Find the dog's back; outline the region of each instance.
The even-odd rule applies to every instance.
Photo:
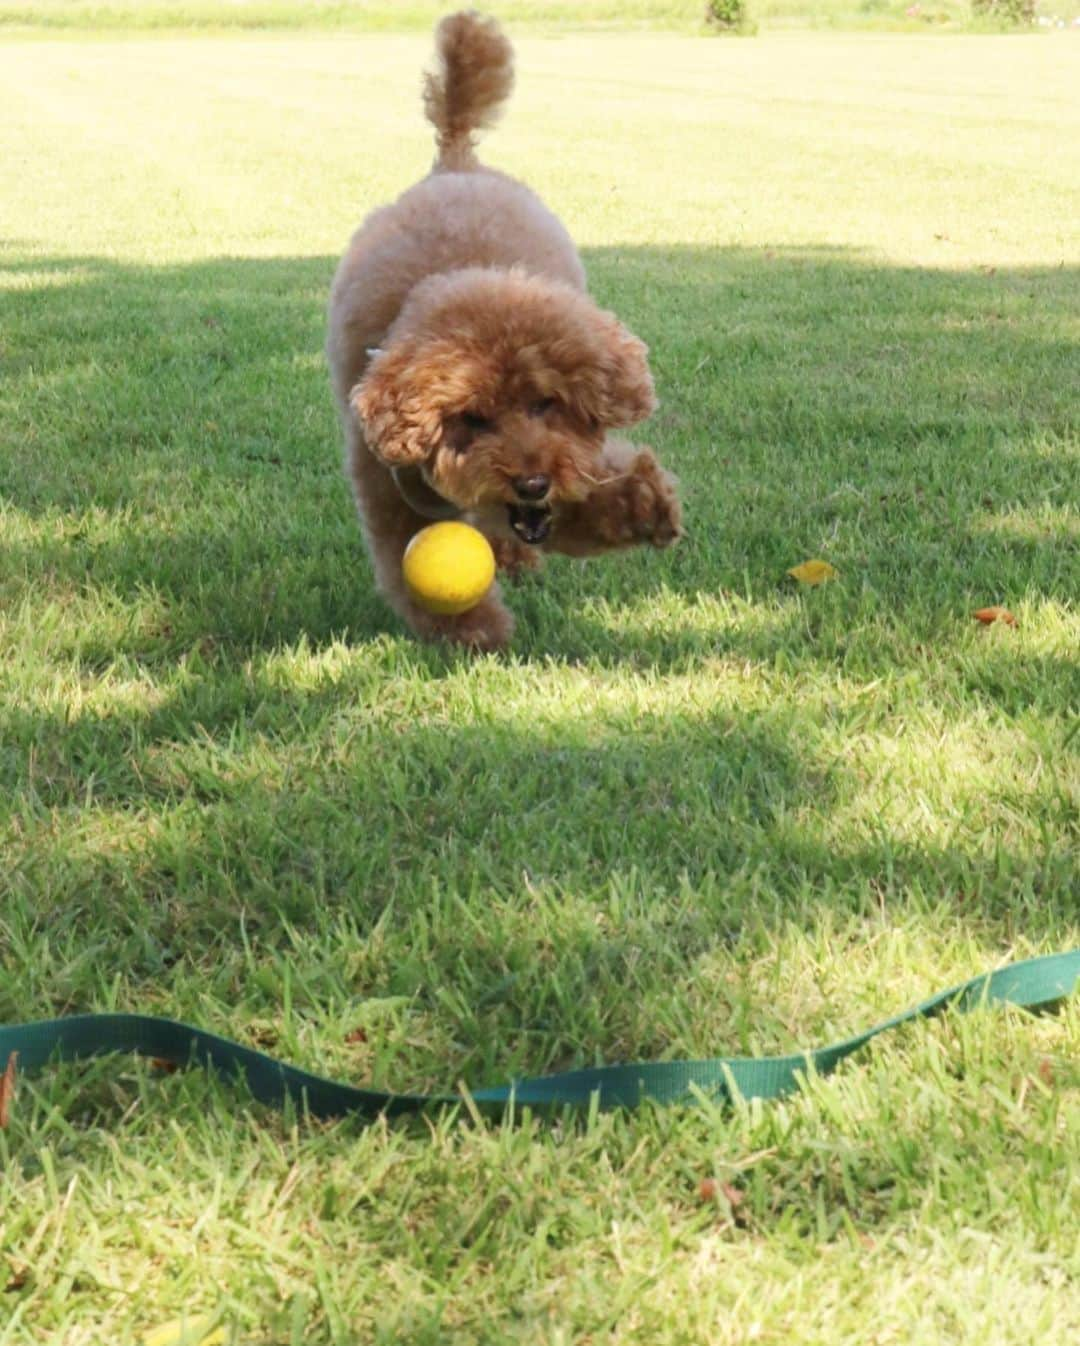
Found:
[[[481,165],[475,155],[475,133],[494,123],[513,85],[513,49],[494,22],[467,11],[444,18],[436,31],[437,68],[425,81],[423,106],[436,131],[437,157],[430,175],[405,192],[397,201],[372,213],[354,235],[336,274],[330,300],[328,350],[336,392],[341,404],[364,370],[368,348],[379,346],[413,287],[428,276],[473,267],[519,269],[585,289],[585,274],[574,245],[564,226],[531,189],[516,180]]]

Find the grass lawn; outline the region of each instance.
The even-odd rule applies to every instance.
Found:
[[[0,0],[0,32],[37,34],[62,31],[152,33],[245,31],[253,29],[359,31],[428,31],[453,5],[444,0]],[[972,0],[927,0],[913,5],[910,0],[744,0],[751,26],[767,30],[797,28],[924,32],[949,32],[1001,24],[973,14]],[[650,30],[702,34],[711,31],[705,20],[706,0],[489,0],[480,7],[520,33]],[[1068,21],[1080,13],[1080,0],[1034,0],[1037,16]]]
[[[512,595],[520,632],[511,657],[471,659],[416,646],[375,598],[346,484],[321,350],[326,287],[358,217],[424,172],[432,151],[416,98],[428,37],[328,35],[2,44],[0,320],[0,1022],[118,1008],[182,1017],[352,1082],[428,1090],[617,1059],[779,1052],[837,1039],[970,974],[1080,941],[1080,413],[1078,409],[1080,130],[1073,38],[774,37],[752,42],[605,36],[520,41],[518,94],[485,157],[539,187],[582,244],[594,291],[649,341],[663,407],[643,432],[684,481],[689,537],[674,553],[551,566]],[[907,1027],[783,1104],[611,1114],[583,1123],[475,1126],[466,1115],[370,1126],[279,1117],[197,1071],[167,1075],[119,1058],[24,1078],[0,1148],[0,1346],[125,1344],[181,1312],[217,1314],[231,1343],[1064,1343],[1080,1333],[1080,1004],[1048,1018],[1001,1010]],[[785,570],[818,555],[839,568],[837,583],[797,591]],[[999,602],[1019,624],[980,627],[972,610]],[[704,1176],[732,1186],[741,1200],[701,1200]]]

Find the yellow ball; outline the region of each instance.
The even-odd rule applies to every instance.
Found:
[[[403,574],[409,593],[415,602],[430,612],[442,615],[460,614],[475,607],[494,581],[496,565],[492,548],[483,534],[469,525],[454,521],[444,521],[425,527],[410,540],[403,558]]]

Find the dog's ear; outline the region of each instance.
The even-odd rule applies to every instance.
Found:
[[[437,401],[430,396],[424,375],[424,364],[411,342],[402,342],[385,351],[375,351],[370,365],[350,394],[349,403],[362,426],[367,444],[377,456],[391,466],[418,464],[430,456],[439,443],[442,433],[442,413]]]
[[[606,429],[626,428],[650,416],[657,406],[652,377],[647,363],[648,347],[633,335],[610,313],[600,313],[599,318],[599,348],[589,363],[570,376],[571,396],[585,417]]]
[[[657,403],[653,381],[648,365],[648,349],[644,342],[633,335],[612,317],[609,324],[608,349],[612,363],[609,371],[606,415],[601,418],[612,428],[627,427],[647,418],[655,410]]]

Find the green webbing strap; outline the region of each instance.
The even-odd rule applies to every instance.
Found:
[[[498,1117],[513,1105],[547,1113],[565,1108],[634,1106],[644,1100],[692,1102],[697,1094],[728,1100],[734,1090],[745,1098],[772,1099],[796,1089],[800,1074],[825,1074],[876,1035],[915,1018],[929,1016],[949,1007],[965,1011],[991,1001],[1032,1008],[1049,1007],[1071,994],[1080,975],[1079,949],[1011,964],[943,992],[857,1036],[817,1050],[771,1058],[739,1058],[628,1064],[584,1069],[477,1090],[470,1095],[479,1112]],[[130,1014],[89,1014],[0,1028],[0,1072],[14,1051],[21,1069],[40,1067],[54,1060],[73,1060],[115,1052],[133,1052],[179,1065],[197,1062],[224,1075],[240,1074],[256,1099],[279,1107],[288,1100],[315,1116],[399,1114],[460,1101],[455,1095],[394,1094],[340,1084],[278,1061],[265,1054],[203,1030],[166,1019]]]

